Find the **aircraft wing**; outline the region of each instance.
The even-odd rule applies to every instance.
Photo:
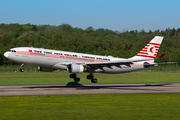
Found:
[[[144,61],[153,60],[153,58],[145,58],[143,59],[129,59],[114,61],[100,62],[87,62],[84,64],[89,65],[107,65],[110,64],[108,65],[116,64],[120,65],[125,64],[133,64],[133,62],[139,62]]]
[[[152,60],[155,58],[144,58],[142,59],[125,59],[116,61],[112,61],[98,62],[64,62],[60,63],[60,64],[68,66],[70,64],[79,64],[83,65],[96,66],[96,67],[99,66],[107,66],[116,65],[120,65],[133,64],[133,62],[138,62]]]

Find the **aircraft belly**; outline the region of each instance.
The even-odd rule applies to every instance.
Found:
[[[129,67],[125,65],[122,65],[118,67],[116,66],[104,67],[100,69],[95,70],[95,72],[102,73],[117,74],[122,73],[131,72],[144,69],[144,67],[142,66],[129,66]]]

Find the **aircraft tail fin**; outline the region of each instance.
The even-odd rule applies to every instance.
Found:
[[[147,58],[156,58],[156,56],[157,54],[163,39],[163,37],[159,36],[155,36],[141,51],[135,56],[130,59],[134,58],[132,59]],[[151,61],[151,62],[155,62],[153,61],[155,60]]]

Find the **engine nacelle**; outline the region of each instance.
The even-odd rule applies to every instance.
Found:
[[[51,72],[55,70],[53,68],[43,67],[38,66],[38,70],[42,72]]]
[[[70,73],[82,73],[86,70],[85,69],[83,65],[73,64],[69,64],[68,68],[67,66],[67,71]]]
[[[146,68],[151,67],[150,63],[146,62],[143,63],[144,68]]]

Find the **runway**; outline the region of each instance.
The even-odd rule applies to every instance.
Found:
[[[80,94],[118,94],[137,93],[180,93],[180,83],[151,83],[131,84],[85,84],[71,83],[69,83],[67,84],[46,85],[1,85],[0,88],[0,96],[19,96],[38,95],[61,95]]]

